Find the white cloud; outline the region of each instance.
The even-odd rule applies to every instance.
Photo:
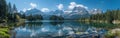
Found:
[[[36,8],[37,6],[38,5],[34,3],[30,3],[30,6],[32,6],[32,8]]]
[[[23,8],[23,10],[21,11],[26,12],[28,10],[30,10],[37,7],[37,4],[33,3],[30,3],[30,6],[32,7],[28,8]]]
[[[73,9],[75,7],[81,7],[87,9],[89,8],[81,4],[76,4],[75,2],[71,2],[69,6],[68,7],[69,9]]]
[[[77,4],[74,2],[69,3],[74,6]]]
[[[60,4],[57,6],[59,10],[62,10],[64,6],[62,5],[64,4]]]
[[[48,12],[51,11],[47,8],[42,8],[41,11],[44,12]]]
[[[68,7],[69,9],[73,9],[76,5],[76,3],[75,2],[71,2],[69,6]]]

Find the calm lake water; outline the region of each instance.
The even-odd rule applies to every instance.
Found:
[[[81,37],[82,34],[84,38],[85,37],[86,37],[87,34],[99,34],[104,35],[105,32],[107,32],[107,28],[110,28],[108,27],[103,26],[106,24],[101,24],[97,23],[99,24],[95,23],[88,23],[73,21],[66,21],[62,22],[58,21],[60,22],[46,21],[41,21],[43,22],[38,21],[34,21],[32,22],[26,21],[25,23],[17,27],[14,27],[16,28],[12,31],[14,32],[12,36],[12,38],[54,38],[52,37],[56,38],[60,37],[58,38],[65,38],[69,36],[76,37]]]

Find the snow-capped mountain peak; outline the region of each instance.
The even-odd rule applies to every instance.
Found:
[[[91,14],[101,14],[103,12],[99,9],[93,9],[88,12]]]
[[[62,10],[57,10],[46,12],[42,12],[42,11],[35,8],[33,9],[28,10],[24,13],[27,15],[31,15],[30,14],[34,15],[38,14],[42,15],[45,20],[46,18],[49,19],[48,17],[50,17],[52,15],[61,16],[65,18],[65,19],[78,19],[82,17],[89,17],[89,15],[98,13],[102,13],[101,10],[97,9],[94,9],[89,11],[85,8],[81,6],[77,6],[72,9],[68,9],[64,11]],[[73,18],[71,18],[71,17],[72,17]]]

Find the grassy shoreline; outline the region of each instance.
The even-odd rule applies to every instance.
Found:
[[[10,38],[10,34],[9,31],[10,31],[8,27],[0,27],[0,38]]]
[[[17,22],[9,23],[0,23],[0,38],[10,38],[11,37],[11,33],[10,33],[12,29],[16,26],[18,26],[23,23],[24,23],[25,19],[22,19]]]

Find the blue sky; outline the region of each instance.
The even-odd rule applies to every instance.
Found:
[[[90,9],[94,9],[95,8],[100,9],[104,11],[108,9],[112,9],[111,10],[115,9],[120,8],[120,0],[7,0],[7,2],[11,2],[12,4],[16,4],[17,9],[20,10],[25,10],[23,11],[28,10],[32,8],[36,8],[44,11],[45,10],[55,10],[60,9],[64,10],[68,9],[71,5],[71,3],[72,3],[76,5],[83,5],[81,6],[85,7],[90,10]]]

